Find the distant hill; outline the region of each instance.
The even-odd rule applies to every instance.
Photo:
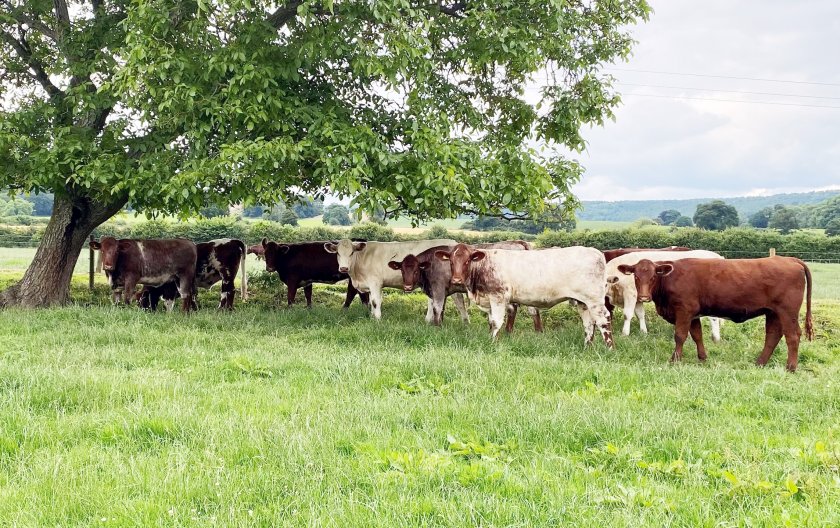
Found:
[[[642,218],[654,218],[662,211],[670,209],[678,210],[685,216],[692,217],[698,204],[710,202],[715,198],[702,198],[698,199],[674,200],[635,200],[610,202],[606,201],[584,201],[582,210],[578,211],[578,220],[619,221],[632,221]],[[736,208],[742,221],[746,220],[749,216],[762,208],[779,204],[793,206],[814,204],[836,196],[840,195],[840,190],[803,193],[777,194],[768,196],[720,198]]]

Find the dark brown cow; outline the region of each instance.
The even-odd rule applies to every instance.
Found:
[[[801,332],[798,320],[803,297],[807,288],[806,300],[805,332],[808,339],[814,339],[811,307],[812,279],[808,265],[796,258],[775,256],[770,258],[725,260],[711,259],[687,259],[675,261],[655,262],[645,259],[634,265],[621,265],[618,270],[626,274],[633,274],[639,299],[643,301],[652,299],[659,315],[675,326],[675,348],[671,361],[682,359],[683,345],[689,332],[697,346],[698,358],[702,361],[707,357],[703,342],[699,316],[710,316],[726,318],[739,323],[762,315],[766,316],[766,331],[764,348],[756,362],[760,367],[766,364],[784,334],[788,349],[787,369],[794,372],[798,363],[798,349]]]
[[[429,310],[426,317],[427,322],[437,326],[441,325],[447,296],[457,293],[466,294],[466,288],[462,285],[451,285],[452,272],[450,264],[435,257],[435,251],[451,252],[455,246],[437,246],[426,250],[416,255],[409,254],[401,262],[391,261],[388,264],[391,269],[400,270],[402,274],[404,291],[409,292],[419,286],[430,299]],[[492,249],[530,250],[531,246],[528,242],[519,240],[474,245],[475,248]],[[512,305],[507,310],[506,332],[511,332],[514,325],[518,306]],[[462,296],[455,296],[454,301],[464,323],[469,320]],[[542,332],[542,321],[538,310],[529,307],[536,331]]]
[[[246,246],[242,241],[234,239],[219,239],[197,244],[196,288],[209,288],[221,280],[221,291],[218,309],[232,310],[235,296],[235,278],[241,267],[242,271],[241,287],[243,300],[247,300],[247,277],[245,264],[246,256]],[[160,299],[164,299],[168,310],[172,310],[172,304],[177,296],[170,284],[159,287],[145,286],[139,300],[142,308],[154,311]],[[197,304],[193,298],[192,305],[193,309],[197,309]]]
[[[605,257],[606,263],[617,257],[629,253],[655,251],[691,251],[691,248],[679,246],[668,246],[670,247],[656,249],[646,248],[624,248],[605,250],[602,251]]]
[[[290,307],[295,301],[297,289],[303,286],[307,307],[311,309],[312,283],[333,284],[342,280],[348,280],[348,285],[346,297],[343,307],[348,308],[358,292],[361,302],[368,306],[369,294],[360,292],[354,287],[347,273],[339,272],[336,266],[336,255],[327,252],[324,247],[326,241],[281,244],[264,238],[261,244],[264,250],[267,272],[277,272],[280,279],[287,287],[287,302]]]
[[[196,258],[197,252],[195,243],[184,239],[170,239],[152,240],[116,239],[112,237],[103,237],[98,241],[90,241],[90,248],[99,250],[103,269],[106,273],[116,302],[123,300],[128,305],[134,300],[134,291],[137,284],[160,286],[174,280],[183,302],[183,311],[188,312],[192,307],[190,302],[195,290]]]

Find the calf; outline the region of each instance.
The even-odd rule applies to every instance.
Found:
[[[606,271],[607,283],[607,299],[610,306],[623,306],[624,322],[622,334],[626,336],[630,334],[631,323],[634,313],[638,317],[641,333],[647,333],[644,307],[643,303],[639,301],[634,281],[632,276],[627,276],[618,271],[619,265],[633,265],[643,259],[655,261],[660,260],[678,260],[688,258],[705,258],[722,259],[723,257],[716,253],[703,250],[675,252],[671,250],[655,251],[646,251],[642,252],[630,252],[615,258],[607,263]],[[713,340],[720,341],[720,321],[716,318],[710,318]]]
[[[282,244],[264,239],[261,244],[266,262],[266,271],[271,272],[277,272],[280,279],[287,287],[287,301],[289,307],[294,303],[298,288],[303,287],[306,300],[307,308],[311,308],[312,284],[317,283],[333,284],[339,281],[349,279],[349,274],[338,270],[335,257],[325,249],[326,241]],[[345,301],[343,307],[348,308],[358,292],[362,304],[368,305],[369,294],[357,291],[350,279],[348,286]]]
[[[349,274],[354,286],[361,292],[370,292],[370,311],[377,320],[381,319],[382,287],[403,288],[401,272],[388,268],[389,260],[403,260],[407,254],[416,254],[431,247],[455,244],[455,240],[447,239],[426,240],[405,242],[363,242],[343,239],[337,242],[330,242],[323,244],[326,251],[337,255],[338,272]],[[431,312],[431,298],[428,303]]]
[[[184,239],[170,239],[152,240],[116,239],[112,237],[103,237],[98,241],[90,241],[90,247],[95,250],[99,250],[103,268],[108,278],[116,302],[123,301],[129,305],[134,298],[134,291],[137,284],[152,286],[160,286],[174,280],[183,302],[183,312],[189,312],[192,307],[191,299],[195,290],[196,258],[197,252],[195,243]]]
[[[241,267],[242,274],[241,281],[242,300],[247,299],[246,247],[242,241],[233,239],[218,239],[197,244],[196,283],[196,288],[209,288],[221,280],[221,291],[218,309],[233,310],[235,291],[234,280]],[[145,286],[139,299],[141,307],[152,311],[156,310],[159,299],[163,298],[167,309],[171,310],[176,297],[172,287],[164,285],[159,287]],[[197,304],[194,297],[191,301],[193,309],[197,309]]]
[[[452,251],[436,251],[436,258],[450,263],[452,277],[451,282],[455,285],[463,284],[471,300],[490,311],[491,335],[494,340],[503,321],[506,308],[511,302],[539,308],[549,308],[565,300],[574,300],[584,325],[586,344],[591,343],[597,325],[607,346],[613,348],[613,343],[608,312],[604,305],[605,281],[605,257],[597,249],[578,246],[563,248],[553,248],[536,251],[515,251],[495,249],[479,250],[463,244],[457,244]]]
[[[451,269],[449,263],[435,258],[435,251],[451,251],[454,246],[437,246],[426,250],[416,255],[409,254],[400,262],[391,260],[388,264],[391,269],[401,270],[404,291],[411,291],[419,285],[423,291],[431,300],[431,312],[427,313],[426,321],[437,326],[441,325],[443,313],[447,296],[454,294],[453,299],[463,321],[470,322],[462,294],[467,290],[461,285],[451,285]],[[528,242],[517,240],[475,245],[476,248],[493,249],[530,250],[531,246]],[[506,332],[512,331],[517,310],[517,306],[510,306],[508,310]],[[542,324],[539,311],[533,308],[528,308],[533,318],[536,332],[542,331]]]
[[[619,272],[633,276],[640,300],[652,299],[659,315],[675,326],[675,349],[670,361],[679,361],[682,357],[684,343],[689,333],[697,345],[698,360],[704,361],[707,357],[702,338],[702,328],[699,321],[699,316],[713,316],[725,318],[739,323],[762,315],[766,317],[764,347],[756,362],[760,366],[766,365],[783,334],[788,348],[787,369],[793,373],[798,365],[798,350],[801,333],[798,318],[805,291],[807,300],[805,323],[806,337],[813,340],[813,326],[811,308],[812,280],[808,265],[796,258],[775,256],[770,258],[725,260],[713,259],[688,259],[669,262],[655,262],[645,259],[633,265],[620,265]]]

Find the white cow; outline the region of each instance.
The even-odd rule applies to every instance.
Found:
[[[455,245],[456,241],[449,239],[442,239],[399,242],[360,242],[343,239],[336,243],[330,242],[324,244],[326,251],[337,254],[337,265],[340,272],[349,274],[355,288],[362,292],[370,292],[370,311],[377,320],[381,319],[382,287],[403,288],[402,272],[389,268],[388,263],[393,260],[401,261],[409,254],[417,254],[432,247],[446,245]],[[427,320],[430,319],[433,307],[429,298]]]
[[[534,251],[519,251],[495,249],[478,249],[459,243],[451,252],[437,251],[435,255],[442,260],[449,260],[452,273],[452,284],[464,284],[471,301],[490,312],[491,338],[495,338],[504,321],[506,308],[511,302],[540,309],[549,308],[563,301],[574,301],[582,319],[585,331],[585,344],[591,343],[597,325],[606,344],[612,349],[613,345],[608,311],[604,305],[605,257],[598,249],[578,246],[562,248],[551,248]]]
[[[607,297],[613,306],[623,306],[624,322],[622,333],[625,337],[630,334],[631,323],[634,312],[639,320],[641,333],[647,333],[644,305],[639,301],[633,275],[626,275],[618,271],[618,265],[636,265],[640,260],[647,259],[653,261],[671,261],[689,258],[724,259],[721,255],[711,251],[701,250],[694,250],[690,251],[649,251],[628,253],[615,258],[607,264],[606,278],[607,282]],[[713,340],[717,342],[720,338],[720,322],[718,318],[710,317],[709,321],[711,326]]]

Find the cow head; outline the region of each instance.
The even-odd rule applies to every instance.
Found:
[[[265,253],[264,244],[257,244],[250,246],[248,246],[246,254],[252,254],[256,255],[258,259],[263,257]],[[265,237],[262,241],[266,241]]]
[[[646,259],[644,259],[633,265],[629,265],[623,264],[618,266],[618,271],[626,275],[634,275],[634,279],[639,302],[647,302],[651,300],[653,291],[659,278],[670,274],[674,269],[673,263],[669,262],[660,262],[656,263]]]
[[[441,260],[450,262],[451,270],[451,285],[463,285],[468,275],[471,263],[479,261],[485,258],[486,253],[480,250],[474,250],[464,244],[457,244],[450,253],[442,250],[435,251],[435,257]]]
[[[387,264],[391,269],[400,270],[402,275],[404,291],[409,292],[413,290],[420,282],[420,278],[421,270],[425,270],[430,266],[430,262],[426,261],[420,261],[415,255],[409,254],[404,258],[402,262],[391,261]]]
[[[100,241],[90,241],[89,245],[92,249],[100,251],[100,257],[103,270],[108,271],[113,271],[116,267],[118,255],[118,241],[114,237],[107,236],[100,238]]]
[[[264,254],[266,265],[266,271],[271,273],[276,271],[279,266],[284,255],[288,253],[290,247],[285,244],[279,244],[273,241],[269,241],[265,238],[263,238],[261,245]]]
[[[354,254],[363,251],[367,246],[366,242],[358,241],[353,241],[349,239],[343,239],[337,242],[329,242],[324,244],[325,250],[330,253],[337,254],[338,266],[339,273],[348,273],[352,258]]]

